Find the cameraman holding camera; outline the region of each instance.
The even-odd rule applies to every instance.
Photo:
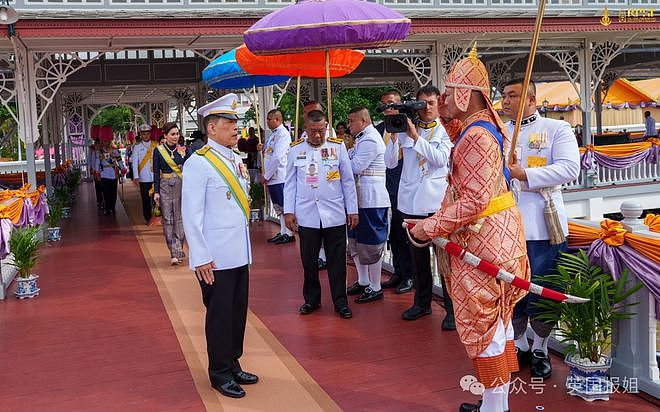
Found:
[[[402,116],[397,114],[395,118],[386,119],[386,128],[392,132],[386,148],[385,157],[386,168],[393,169],[398,165],[400,148],[403,154],[403,165],[398,194],[398,209],[406,219],[423,219],[430,216],[440,208],[447,185],[448,162],[452,146],[449,136],[438,119],[438,98],[441,93],[435,86],[427,85],[417,91],[417,101],[407,102],[392,107],[407,114],[406,122],[401,121]],[[415,320],[431,313],[432,290],[433,284],[430,260],[430,252],[428,248],[417,248],[410,245],[414,272],[415,297],[413,306],[401,314],[404,320]],[[453,311],[443,280],[443,287],[447,315],[443,321],[442,328],[446,330],[455,329]],[[415,124],[410,117],[419,117]]]

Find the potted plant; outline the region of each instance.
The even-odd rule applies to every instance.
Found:
[[[55,196],[52,195],[48,197],[48,204],[49,212],[46,218],[48,224],[48,228],[47,241],[59,241],[61,238],[59,223],[63,216],[63,207],[61,201]]]
[[[81,176],[81,172],[79,168],[73,168],[71,172],[68,176],[65,184],[72,203],[76,200],[76,195],[75,191],[77,187],[80,182]]]
[[[20,299],[28,298],[32,298],[38,295],[40,290],[38,286],[38,275],[32,274],[32,270],[36,264],[38,259],[38,251],[43,242],[37,235],[39,228],[30,226],[22,228],[15,228],[11,236],[9,243],[11,252],[13,256],[13,262],[9,264],[14,266],[18,272],[15,295]]]
[[[608,372],[612,362],[609,354],[613,322],[629,318],[635,314],[623,310],[636,304],[623,302],[630,296],[641,288],[640,284],[626,290],[629,272],[626,268],[616,281],[611,275],[603,272],[600,266],[592,264],[585,251],[581,250],[576,254],[563,253],[558,260],[556,273],[540,277],[541,281],[552,288],[563,291],[572,295],[590,299],[586,304],[568,304],[545,300],[535,303],[542,311],[538,319],[558,323],[557,330],[562,338],[561,342],[567,345],[565,362],[569,365],[570,369],[566,385],[569,394],[578,396],[588,401],[599,400],[608,400],[612,389],[612,384],[608,378]]]
[[[64,185],[65,186],[58,187],[54,189],[54,196],[56,200],[60,203],[62,210],[62,218],[66,219],[70,218],[71,209],[68,205],[71,200],[69,192],[68,186]]]
[[[250,191],[249,195],[250,199],[250,221],[257,221],[263,219],[264,193],[264,184],[254,182],[250,184]]]

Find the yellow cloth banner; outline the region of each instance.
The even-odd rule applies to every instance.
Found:
[[[644,224],[649,227],[649,230],[655,232],[660,232],[660,215],[651,214],[647,214],[644,220]]]
[[[25,198],[29,198],[35,207],[38,205],[41,193],[45,193],[45,187],[42,185],[37,188],[37,190],[30,191],[30,184],[25,184],[22,188],[15,190],[8,190],[0,191],[0,219],[10,219],[13,224],[17,224],[20,220],[24,204]]]
[[[655,145],[660,145],[660,139],[652,138],[644,142],[609,145],[600,146],[590,145],[579,148],[581,154],[585,153],[588,150],[612,157],[620,157],[629,156],[647,150]]]
[[[626,243],[634,249],[655,262],[660,264],[660,239],[648,237],[627,232],[620,222],[613,221],[606,219],[601,222],[601,229],[594,228],[589,226],[581,225],[570,221],[568,222],[569,230],[568,242],[570,247],[588,246],[596,240],[600,238],[609,245],[616,246]]]

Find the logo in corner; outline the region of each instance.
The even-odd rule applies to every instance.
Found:
[[[603,12],[603,15],[601,19],[600,18],[600,23],[601,25],[606,27],[610,25],[611,23],[611,19],[609,16],[609,11],[606,6]]]

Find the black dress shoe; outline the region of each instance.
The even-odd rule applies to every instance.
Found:
[[[299,308],[299,313],[303,315],[305,315],[309,314],[313,312],[320,307],[320,304],[316,303],[317,304],[305,303]]]
[[[233,373],[234,379],[238,384],[255,384],[257,383],[259,379],[257,375],[247,372],[241,370],[235,373]]]
[[[274,243],[278,245],[280,244],[284,244],[293,242],[295,241],[295,237],[290,235],[284,234],[277,240]]]
[[[451,314],[448,313],[445,317],[442,322],[441,327],[442,330],[451,331],[456,330],[455,319],[452,312]]]
[[[481,399],[477,404],[465,403],[464,403],[460,405],[459,412],[479,412],[482,404],[482,403]]]
[[[430,315],[432,312],[431,308],[423,308],[417,305],[413,305],[412,307],[403,312],[402,317],[405,320],[414,320],[418,319],[423,316]]]
[[[392,276],[386,281],[381,283],[381,288],[384,289],[395,288],[401,284],[402,280],[403,279],[399,276]]]
[[[213,384],[212,382],[212,387],[217,390],[223,395],[229,397],[236,398],[240,398],[244,397],[246,393],[241,387],[234,379],[230,381],[223,384]]]
[[[354,295],[359,295],[363,293],[368,286],[364,285],[366,286],[360,285],[357,281],[352,284],[352,285],[348,287],[346,291],[347,295],[351,296]]]
[[[355,299],[355,303],[365,303],[383,299],[383,291],[381,290],[377,291],[373,291],[370,287],[366,287],[364,291],[359,297]]]
[[[516,355],[518,361],[519,367],[523,368],[521,367],[531,364],[532,354],[531,350],[523,351],[522,351],[517,347],[515,347]]]
[[[351,310],[348,306],[344,306],[339,308],[335,308],[335,310],[339,315],[340,317],[344,319],[348,319],[352,318],[353,315]]]
[[[409,292],[413,289],[413,280],[411,279],[404,279],[399,285],[396,291],[397,294],[401,294]]]
[[[534,377],[545,379],[550,377],[552,372],[552,368],[549,356],[545,354],[542,350],[536,350],[532,351],[531,364],[531,376]]]
[[[283,235],[282,233],[279,233],[274,236],[268,239],[267,242],[269,243],[273,243],[280,239]]]

